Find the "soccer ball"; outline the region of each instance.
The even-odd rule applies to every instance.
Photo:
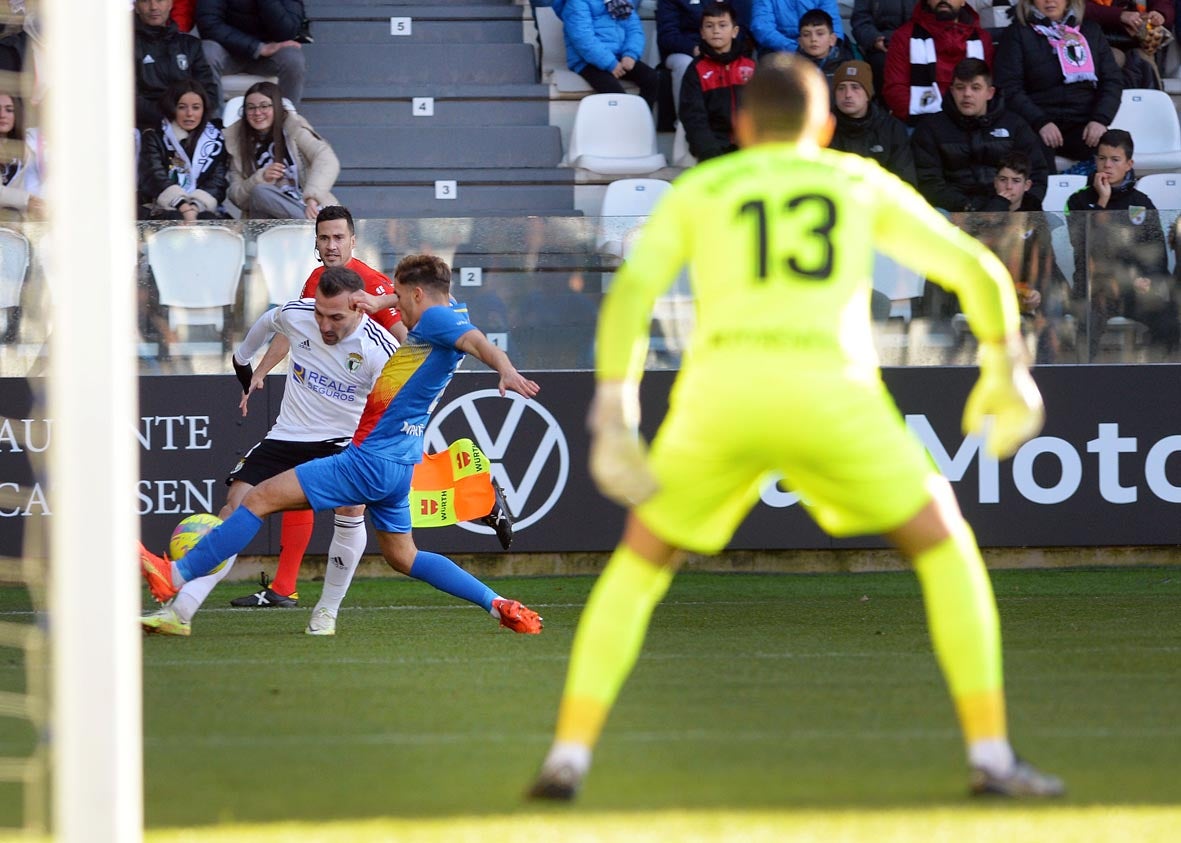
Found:
[[[181,559],[198,541],[215,527],[223,522],[215,515],[204,513],[199,513],[187,517],[180,522],[174,530],[169,541],[169,558],[174,561]]]

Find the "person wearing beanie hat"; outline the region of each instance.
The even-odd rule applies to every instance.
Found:
[[[913,185],[917,182],[914,161],[906,127],[873,98],[874,90],[871,67],[863,61],[849,61],[840,65],[834,72],[831,87],[833,92],[832,107],[837,122],[830,148],[871,158],[895,175]]]
[[[870,67],[866,62],[858,60],[850,60],[838,65],[831,78],[831,87],[835,93],[838,84],[842,82],[852,82],[860,85],[865,91],[868,99],[873,100],[875,93],[872,71]]]

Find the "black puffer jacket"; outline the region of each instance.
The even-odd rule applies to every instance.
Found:
[[[204,39],[215,41],[233,55],[249,59],[255,58],[261,43],[294,40],[299,33],[304,15],[303,0],[198,0],[196,15],[197,27]]]
[[[200,40],[193,36],[179,32],[175,23],[171,20],[164,26],[149,26],[136,17],[135,21],[134,38],[136,85],[136,126],[141,129],[158,127],[163,117],[158,104],[159,97],[172,82],[193,78],[202,85],[210,96],[215,96],[216,82],[212,70],[205,60]]]
[[[883,167],[912,185],[916,184],[915,166],[906,126],[876,101],[870,101],[868,113],[860,119],[852,118],[834,109],[836,128],[830,147],[836,150],[855,154],[875,160]]]
[[[985,115],[968,118],[959,112],[950,93],[944,99],[942,112],[921,118],[911,139],[919,190],[932,205],[950,211],[980,210],[995,193],[993,182],[999,160],[1012,151],[1024,152],[1030,160],[1033,185],[1029,193],[1039,200],[1045,195],[1048,173],[1039,142],[1031,127],[1018,115],[1007,109],[999,92],[993,98]]]
[[[1092,51],[1098,83],[1080,82],[1066,84],[1058,57],[1047,38],[1028,25],[1016,21],[1007,28],[996,53],[994,64],[994,84],[1004,95],[1009,108],[1022,116],[1036,132],[1048,123],[1084,124],[1093,120],[1109,127],[1119,107],[1123,88],[1122,74],[1105,36],[1097,23],[1084,19],[1080,29]]]

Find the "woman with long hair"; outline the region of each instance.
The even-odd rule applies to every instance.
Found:
[[[210,119],[211,109],[206,91],[198,81],[187,79],[171,83],[161,98],[161,110],[165,116],[159,129],[146,129],[142,135],[139,165],[140,219],[178,219],[187,221],[228,218],[223,208],[228,182],[229,157],[223,133],[217,123]]]
[[[242,119],[226,128],[226,138],[232,159],[229,181],[229,195],[232,202],[242,210],[244,216],[259,219],[315,219],[321,207],[338,204],[330,191],[340,171],[340,164],[330,145],[319,136],[305,119],[296,112],[285,107],[280,89],[274,82],[264,81],[250,86],[244,98]]]
[[[41,181],[36,153],[36,130],[26,130],[22,102],[20,98],[7,93],[0,93],[0,219],[15,221],[27,218],[43,218],[45,209],[44,202],[39,196]]]

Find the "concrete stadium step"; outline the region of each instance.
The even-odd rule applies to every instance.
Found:
[[[386,19],[392,15],[408,17],[415,19],[460,19],[472,17],[493,20],[508,19],[512,18],[518,20],[529,14],[526,7],[502,0],[491,0],[485,3],[478,0],[456,0],[449,2],[414,0],[399,3],[388,0],[377,2],[362,0],[358,2],[336,2],[317,2],[307,11],[312,22],[324,20],[345,20]]]
[[[465,84],[520,84],[537,82],[533,47],[523,43],[513,44],[316,44],[307,46],[307,87],[354,82],[361,75],[370,85],[388,80],[402,85],[428,83],[436,85]]]
[[[376,0],[306,0],[305,9],[310,19],[331,15],[343,10],[354,9],[360,7],[371,9],[421,7],[425,5],[423,0]],[[459,6],[520,7],[511,0],[431,0],[431,5],[444,6]]]
[[[523,39],[523,14],[520,6],[422,6],[398,7],[349,7],[328,15],[318,15],[313,21],[313,33],[317,44],[363,43],[493,43],[520,44]]]
[[[480,43],[518,44],[522,42],[522,22],[520,18],[504,20],[438,19],[412,19],[410,35],[398,35],[391,32],[391,16],[380,19],[357,21],[317,21],[313,23],[313,34],[316,45],[337,44],[378,43],[396,45],[411,43]]]
[[[340,180],[332,191],[359,218],[394,217],[462,217],[482,215],[511,216],[570,216],[573,205],[573,185],[553,182],[470,182],[456,178],[455,199],[437,199],[435,180],[410,175],[421,171],[406,171],[407,175],[389,179],[385,182]],[[440,175],[454,176],[451,171]]]
[[[398,86],[317,86],[306,89],[300,111],[317,129],[340,126],[360,126],[385,128],[454,126],[459,127],[520,126],[529,125],[544,127],[549,123],[550,104],[546,85],[528,85]],[[416,114],[412,100],[417,97],[433,97],[433,116],[423,116],[421,107]]]
[[[303,100],[312,99],[365,100],[376,101],[423,95],[442,98],[502,101],[508,99],[548,100],[548,86],[539,83],[535,80],[519,83],[484,83],[480,82],[446,83],[435,81],[405,83],[400,80],[393,80],[388,83],[329,81],[308,83],[305,87]]]
[[[334,127],[318,126],[318,130],[331,139],[333,144],[349,150],[348,162],[349,168],[452,168],[452,178],[462,178],[464,168],[512,168],[557,167],[562,157],[560,133],[556,126],[512,126],[488,127],[478,131],[452,127],[425,128],[404,126],[390,132],[376,132],[371,127],[351,126]]]
[[[469,184],[492,185],[521,182],[543,185],[573,186],[575,182],[575,171],[571,168],[562,167],[544,168],[474,168],[458,170],[446,168],[361,168],[344,166],[337,181],[338,184],[359,185],[391,185],[432,183],[437,180],[456,179],[456,172],[463,174],[461,181]],[[567,215],[581,217],[580,213],[572,211]]]

